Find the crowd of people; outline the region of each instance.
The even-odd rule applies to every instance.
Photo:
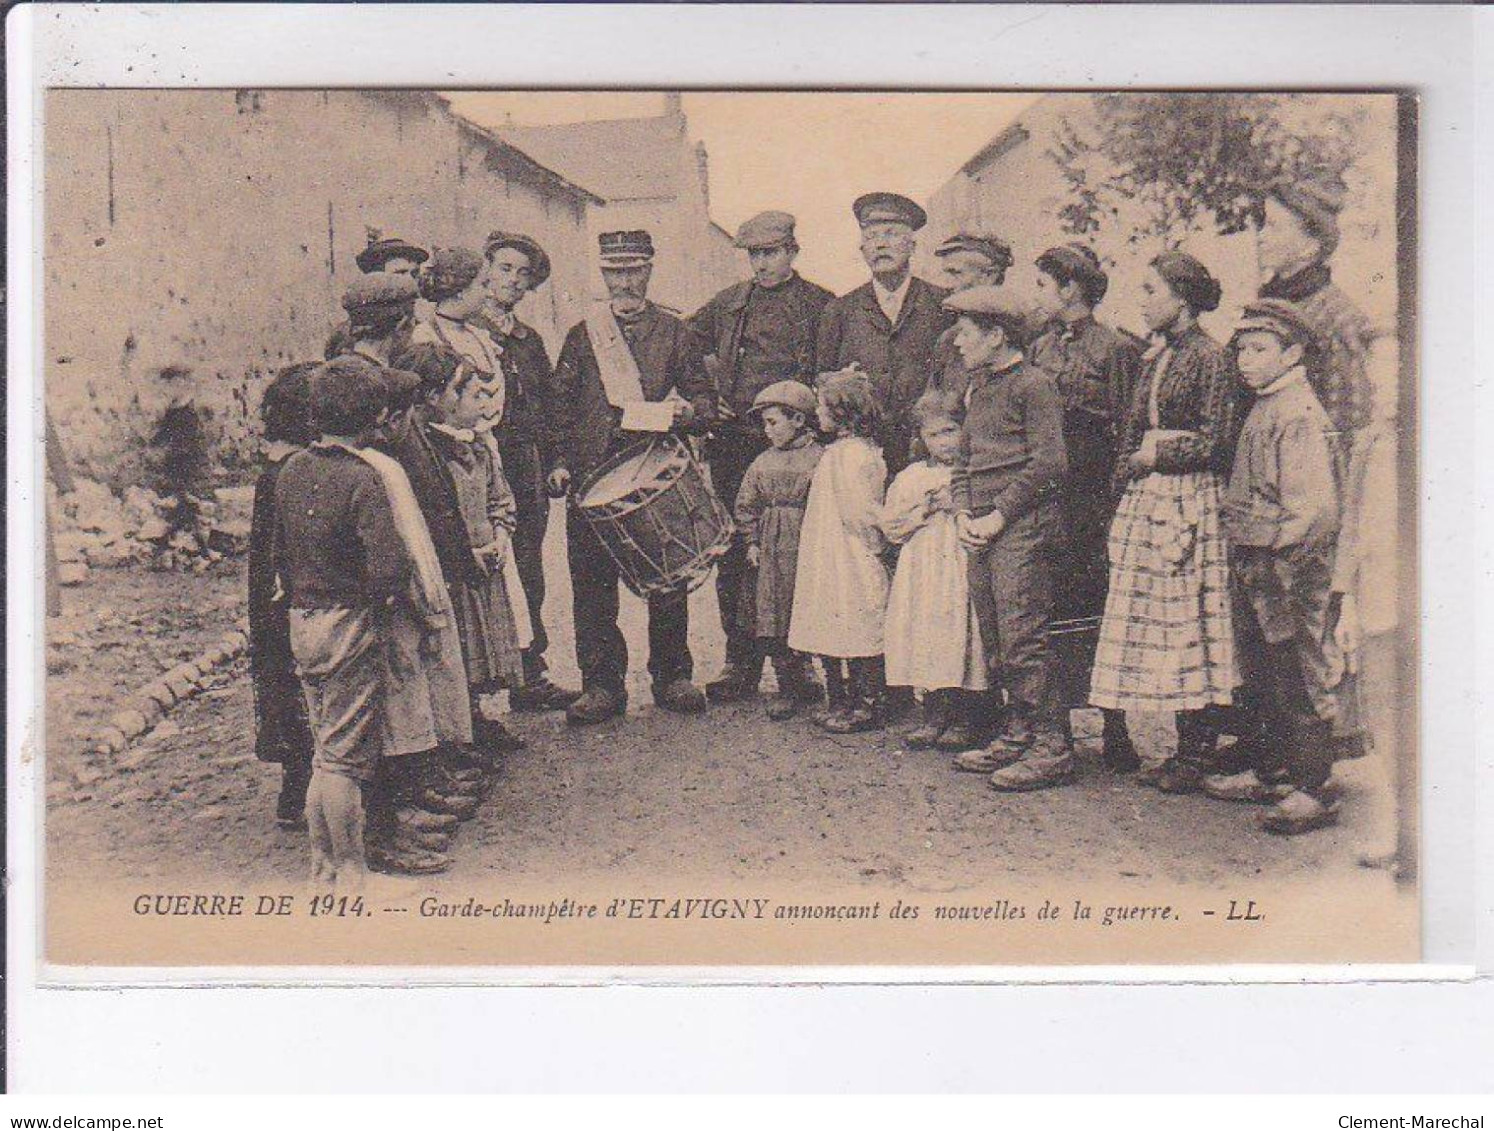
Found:
[[[367,867],[419,875],[445,869],[456,825],[475,814],[499,760],[524,742],[482,707],[503,689],[511,712],[562,710],[577,727],[625,716],[628,645],[618,625],[620,570],[577,502],[592,471],[647,437],[622,426],[631,401],[667,402],[666,427],[703,455],[715,493],[735,517],[735,537],[715,568],[726,668],[702,688],[694,680],[685,589],[648,596],[647,666],[656,705],[686,715],[758,695],[768,662],[777,683],[765,711],[780,723],[802,714],[829,734],[876,730],[917,711],[903,744],[942,751],[1003,794],[1064,785],[1075,772],[1070,707],[1100,708],[1103,765],[1163,790],[1266,805],[1266,830],[1303,834],[1338,819],[1333,760],[1368,743],[1391,749],[1395,610],[1395,346],[1331,280],[1343,184],[1331,178],[1278,186],[1265,201],[1257,248],[1267,279],[1224,344],[1198,323],[1224,296],[1208,265],[1178,250],[1156,256],[1143,284],[1146,339],[1097,320],[1110,280],[1096,252],[1076,242],[1037,255],[1039,318],[1004,286],[1014,247],[992,232],[961,231],[935,249],[949,289],[911,273],[923,209],[898,193],[868,193],[853,204],[870,280],[840,298],[798,276],[794,217],[774,210],[749,219],[735,234],[752,274],[685,318],[647,298],[655,246],[646,230],[602,233],[599,266],[609,296],[567,333],[556,364],[516,310],[552,269],[543,247],[524,234],[495,230],[480,251],[375,239],[362,253],[323,361],[286,368],[263,397],[266,467],[257,487],[250,578],[259,754],[284,766],[278,819],[309,830],[317,881],[355,884]],[[552,498],[565,498],[579,690],[548,678],[543,547]],[[1168,761],[1144,768],[1127,732],[1127,712],[1173,712],[1178,746]],[[1406,841],[1386,862],[1410,866]]]

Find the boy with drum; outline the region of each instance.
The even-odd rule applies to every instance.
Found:
[[[654,252],[650,233],[638,230],[601,233],[599,239],[601,272],[609,297],[568,332],[557,364],[549,415],[554,432],[547,447],[547,488],[554,497],[565,496],[605,460],[649,434],[624,428],[624,414],[656,425],[642,405],[671,400],[670,432],[700,432],[712,421],[716,397],[697,338],[680,319],[646,299]],[[616,563],[577,508],[578,494],[568,512],[567,532],[577,656],[584,694],[566,710],[571,725],[595,724],[625,713],[628,648],[618,625],[620,576]],[[699,713],[706,707],[703,691],[692,683],[693,662],[688,645],[688,608],[686,591],[679,589],[648,598],[648,665],[656,704],[677,713]]]

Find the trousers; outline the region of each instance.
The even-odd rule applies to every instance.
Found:
[[[734,537],[728,550],[717,562],[716,591],[720,618],[726,641],[726,660],[728,664],[747,667],[762,664],[762,654],[757,641],[753,616],[747,615],[753,604],[743,599],[743,587],[750,582],[751,574],[747,561],[745,543]],[[748,433],[732,431],[713,437],[706,445],[706,456],[715,493],[729,512],[733,512],[743,479],[752,462],[767,448],[766,440]]]
[[[1053,534],[1057,521],[1056,508],[1049,502],[1009,523],[991,543],[969,557],[970,586],[993,688],[1003,688],[1012,699],[1044,722],[1055,722],[1058,714],[1053,655],[1047,631],[1053,604]]]
[[[512,538],[514,559],[523,588],[533,632],[533,642],[522,654],[525,681],[537,680],[547,669],[546,655],[548,638],[543,621],[543,608],[546,591],[543,563],[543,547],[550,515],[550,501],[544,487],[544,475],[537,446],[531,439],[515,436],[500,440],[499,445],[504,471],[516,500],[516,525]]]
[[[585,689],[597,688],[618,695],[624,694],[628,660],[627,644],[618,624],[620,575],[614,560],[583,517],[572,507],[567,516],[568,559],[572,583],[577,662]],[[689,622],[687,593],[679,590],[648,598],[648,671],[656,686],[693,675],[693,661],[688,644]]]

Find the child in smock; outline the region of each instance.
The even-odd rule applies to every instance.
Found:
[[[980,692],[988,688],[984,655],[969,585],[969,560],[958,539],[950,482],[962,449],[962,431],[955,414],[961,406],[950,394],[930,390],[914,405],[914,417],[927,458],[905,468],[890,485],[881,517],[881,530],[890,543],[902,546],[884,620],[887,686],[924,689],[923,723],[905,737],[909,749],[933,748],[952,725],[968,728],[968,699],[960,691]]]
[[[819,375],[817,413],[821,430],[835,436],[818,464],[811,485],[801,534],[788,645],[793,650],[820,656],[826,679],[827,706],[814,722],[831,733],[856,733],[880,728],[884,617],[888,593],[888,574],[880,556],[885,546],[879,525],[887,468],[875,438],[880,426],[880,410],[867,375],[852,369]]]
[[[817,404],[814,391],[799,381],[787,380],[768,385],[755,396],[750,413],[758,417],[771,448],[757,456],[747,470],[737,495],[734,516],[750,568],[749,583],[742,588],[741,623],[752,626],[762,654],[772,661],[779,689],[767,706],[768,717],[779,721],[790,718],[804,706],[821,698],[809,658],[788,646],[801,533],[806,505],[815,470],[824,451],[813,433]]]

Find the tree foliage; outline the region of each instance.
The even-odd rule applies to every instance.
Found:
[[[1311,95],[1167,93],[1095,95],[1093,122],[1061,121],[1050,153],[1069,189],[1069,199],[1060,212],[1066,231],[1084,237],[1114,223],[1127,223],[1131,243],[1159,237],[1173,247],[1190,233],[1209,226],[1224,234],[1242,231],[1257,222],[1265,195],[1273,184],[1307,175],[1343,174],[1359,153],[1360,114]]]

